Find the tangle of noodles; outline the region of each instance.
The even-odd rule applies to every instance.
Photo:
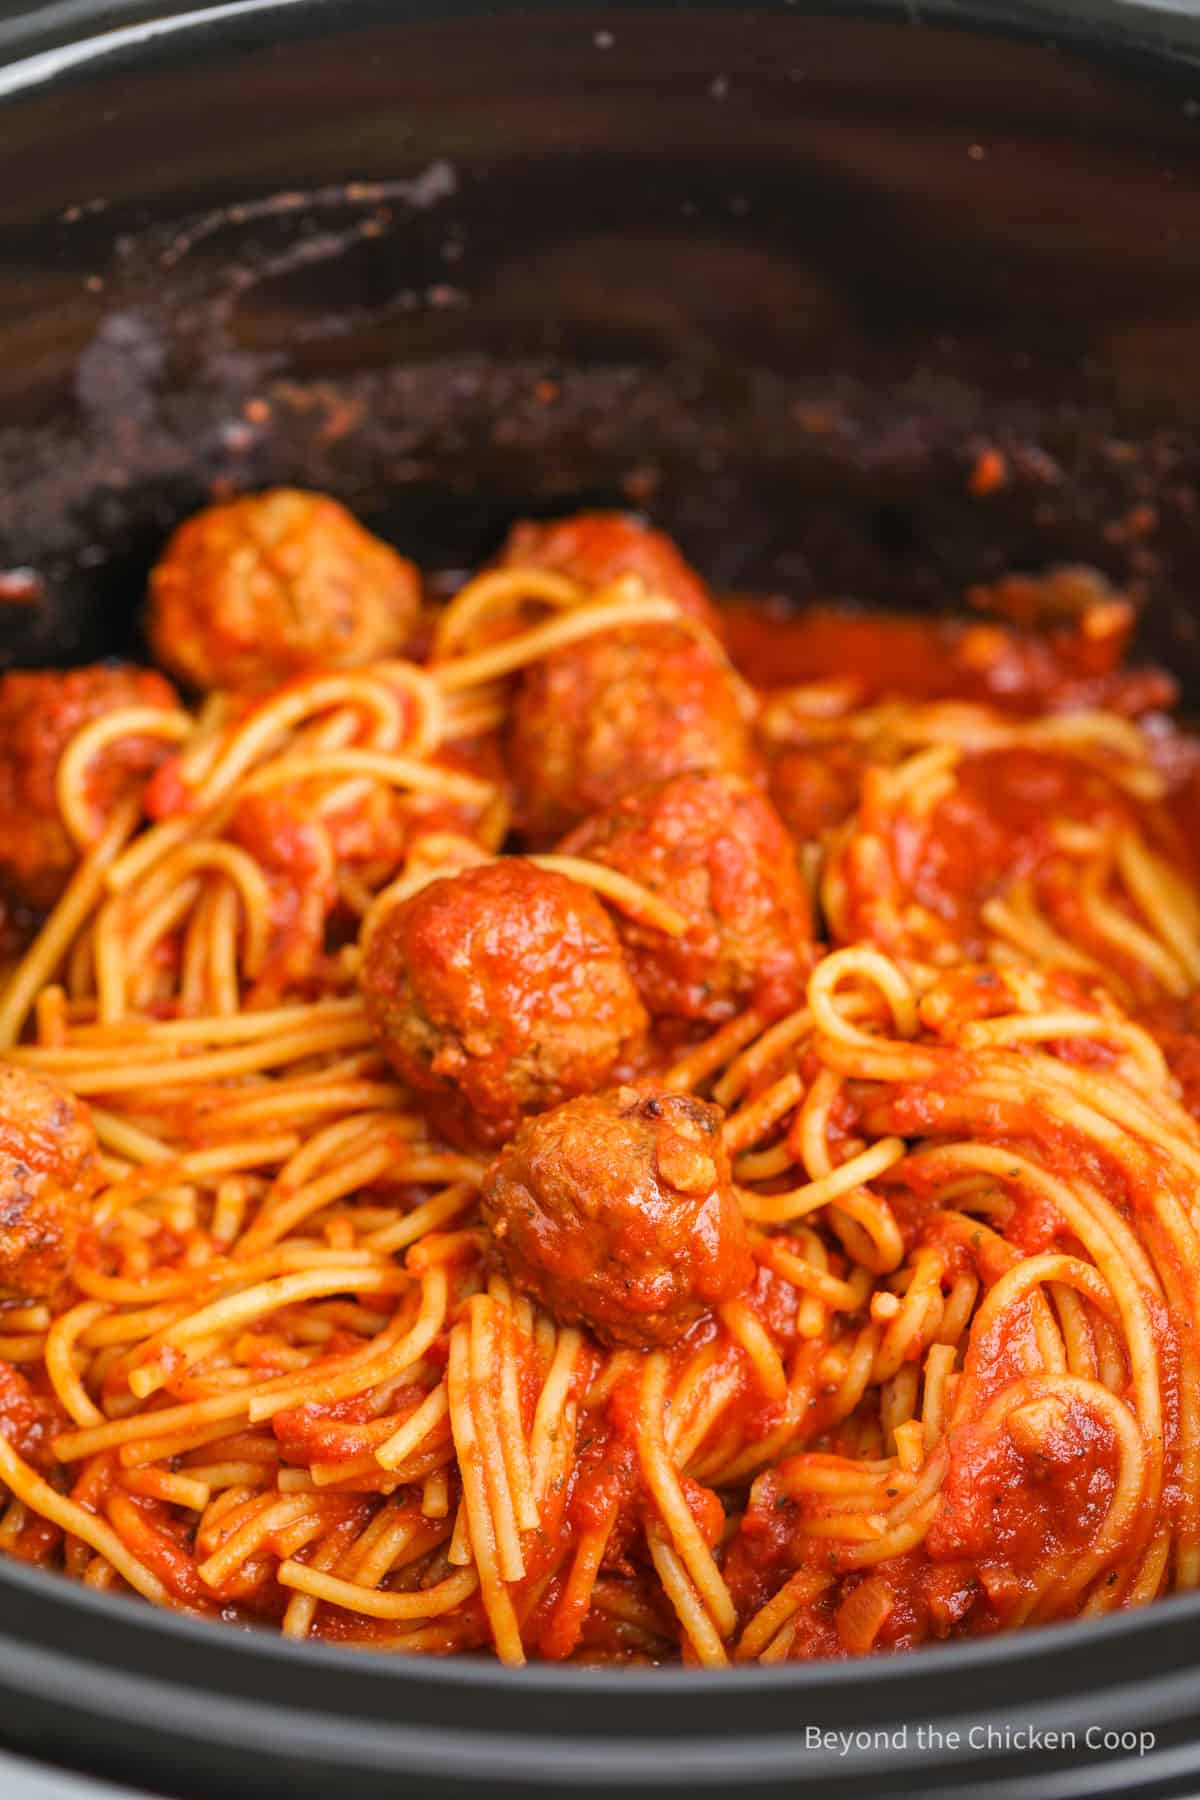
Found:
[[[1200,1582],[1200,1137],[1155,1008],[1185,1002],[1200,980],[1200,901],[1165,808],[1169,784],[1151,736],[1118,709],[1005,711],[978,697],[848,698],[826,674],[760,700],[761,745],[854,771],[846,805],[803,845],[826,941],[799,1009],[769,1019],[750,1009],[656,1045],[660,1082],[719,1103],[757,1276],[672,1349],[612,1349],[536,1305],[498,1271],[478,1204],[487,1158],[447,1146],[378,1050],[356,989],[360,937],[383,905],[506,849],[509,800],[493,750],[519,672],[592,634],[678,620],[674,603],[627,576],[594,593],[559,573],[512,567],[479,576],[439,615],[431,658],[305,677],[252,701],[218,694],[195,712],[116,714],[85,728],[60,766],[59,807],[82,857],[62,898],[0,990],[3,1055],[90,1104],[104,1177],[65,1291],[51,1302],[0,1306],[0,1549],[170,1608],[406,1651],[706,1664],[848,1654],[1130,1606]],[[161,736],[166,759],[140,794],[95,817],[88,766],[126,731]],[[615,911],[670,936],[686,925],[671,897],[586,858],[547,858]]]

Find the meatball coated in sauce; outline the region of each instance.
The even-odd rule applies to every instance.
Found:
[[[97,1138],[87,1106],[50,1082],[16,1066],[0,1066],[0,1297],[50,1298],[63,1282],[101,1179]]]
[[[671,904],[688,919],[688,930],[677,938],[622,914],[616,921],[638,988],[650,1014],[719,1022],[751,1003],[771,1017],[800,1004],[811,959],[812,922],[795,849],[771,803],[745,779],[714,773],[689,773],[624,796],[609,811],[584,823],[563,842],[562,851],[594,860],[633,878]]]
[[[151,575],[149,633],[157,660],[196,688],[264,689],[306,672],[354,666],[400,653],[413,626],[421,598],[416,567],[364,529],[344,507],[329,496],[282,488],[209,507],[181,524]]]
[[[758,770],[736,677],[713,649],[682,627],[666,624],[614,629],[555,652],[527,670],[514,703],[509,739],[510,767],[516,791],[516,826],[536,847],[548,847],[580,821],[638,787],[696,768],[749,776]]]
[[[430,1117],[451,1141],[495,1146],[510,1137],[525,1117],[606,1082],[641,1049],[648,1023],[607,912],[588,888],[517,858],[509,858],[433,882],[385,913],[370,932],[364,950],[362,984],[369,1020],[400,1077],[429,1099]]]
[[[60,818],[56,789],[58,765],[64,750],[82,727],[114,711],[131,707],[173,708],[178,702],[172,686],[157,672],[121,665],[98,665],[66,671],[13,671],[0,678],[0,885],[12,900],[36,910],[53,906],[78,861],[78,851]],[[144,735],[114,742],[98,755],[88,775],[89,797],[98,820],[103,818],[136,781],[150,774],[171,751],[169,742]]]
[[[626,575],[639,576],[649,591],[673,599],[682,611],[719,633],[721,622],[706,585],[685,560],[672,539],[625,513],[585,512],[559,520],[519,522],[510,533],[500,557],[504,565],[534,567],[561,574],[589,588],[603,587]]]
[[[870,761],[866,749],[858,744],[833,742],[816,747],[789,748],[776,755],[769,763],[769,794],[788,832],[801,844],[822,839],[825,834],[845,823],[859,804],[863,777]]]
[[[487,1173],[483,1198],[484,1214],[511,1279],[563,1323],[582,1324],[608,1344],[645,1348],[674,1344],[716,1305],[741,1293],[753,1277],[753,1265],[721,1135],[722,1109],[690,1096],[629,1086],[577,1098],[527,1123]]]

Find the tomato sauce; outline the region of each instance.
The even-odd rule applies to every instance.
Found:
[[[739,599],[723,609],[724,636],[732,659],[749,681],[765,689],[843,680],[854,704],[865,705],[893,695],[923,702],[949,698],[988,704],[1027,714],[1063,707],[1102,706],[1130,716],[1170,707],[1178,696],[1175,684],[1162,670],[1122,668],[1133,620],[1132,608],[1115,601],[1042,633],[1019,625],[852,610],[840,605],[816,605],[797,612],[781,601]]]

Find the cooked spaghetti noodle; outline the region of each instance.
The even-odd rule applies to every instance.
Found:
[[[885,687],[851,679],[870,624],[770,624],[774,655],[792,630],[797,680],[768,692],[748,648],[762,623],[730,622],[735,677],[691,589],[656,583],[653,557],[588,573],[571,542],[540,559],[526,527],[520,553],[469,582],[431,623],[427,651],[182,704],[130,702],[84,722],[56,762],[56,806],[79,861],[0,991],[4,1070],[23,1106],[67,1108],[38,1135],[36,1171],[82,1214],[56,1274],[0,1228],[0,1549],[165,1608],[414,1653],[716,1665],[863,1653],[1138,1604],[1200,1582],[1200,1151],[1190,999],[1200,981],[1200,903],[1182,821],[1192,764],[1184,737],[1145,725],[1112,660],[1081,696],[1070,649],[988,626],[994,651],[1031,671],[1016,700],[981,690],[978,662],[929,632],[920,671],[893,667]],[[517,856],[535,897],[568,894],[608,988],[557,1026],[571,1054],[497,1052],[504,1114],[456,1075],[409,1078],[369,975],[398,917],[445,892],[478,893]],[[506,775],[503,735],[541,681],[596,670],[612,645],[693,659],[755,715],[752,763],[662,767],[676,837],[635,797],[549,853],[519,859],[523,796]],[[539,1194],[548,1156],[564,1260],[522,1243],[506,1195]],[[681,820],[708,820],[702,891],[722,912],[719,954],[695,924],[696,871],[677,860]],[[33,1126],[0,1091],[0,1183],[9,1184]],[[629,1177],[579,1168],[602,1131],[631,1144]],[[579,1272],[622,1206],[641,1230],[636,1264],[629,1234]],[[808,881],[761,898],[780,844]],[[638,1211],[649,1171],[672,1204],[669,1223]],[[141,746],[121,784],[96,779],[127,739]],[[766,778],[793,839],[758,815]],[[417,1008],[418,968],[387,1004]],[[734,1221],[701,1213],[720,1186]]]

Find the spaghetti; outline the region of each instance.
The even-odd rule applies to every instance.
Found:
[[[765,985],[740,973],[778,934],[762,864],[719,835],[692,864],[606,857],[615,826],[528,861],[530,894],[566,886],[604,917],[602,953],[638,971],[602,1101],[560,1093],[577,1061],[503,1050],[518,1125],[498,1147],[438,1109],[447,1066],[409,1072],[359,988],[399,908],[511,857],[514,800],[501,739],[531,671],[599,644],[699,647],[724,680],[724,654],[648,535],[610,542],[597,579],[522,527],[523,555],[470,581],[432,622],[424,654],[293,676],[267,692],[215,692],[196,708],[131,704],[84,723],[56,762],[57,807],[80,860],[1,990],[0,1180],[30,1143],[62,1236],[60,1279],[20,1279],[0,1229],[0,1550],[165,1608],[412,1653],[714,1665],[857,1654],[1129,1606],[1200,1583],[1200,1131],[1189,1109],[1190,999],[1200,979],[1200,902],[1186,846],[1187,740],[1144,727],[1112,674],[1098,704],[1057,711],[1040,647],[1019,704],[1000,706],[954,668],[873,694],[831,662],[769,692],[731,624],[738,708],[754,693],[756,748],[809,879],[815,923]],[[499,1189],[541,1180],[521,1145],[570,1160],[571,1134],[542,1128],[582,1104],[641,1146],[619,1192],[643,1237],[568,1277],[557,1263],[522,1281]],[[650,1171],[678,1221],[724,1180],[735,1216],[710,1280],[686,1231],[641,1328],[628,1293],[666,1268],[665,1225],[642,1210]],[[617,1207],[601,1176],[555,1218],[584,1258]],[[140,743],[138,781],[115,792],[96,773],[128,737]],[[81,1146],[69,1182],[55,1159],[65,1117]],[[673,981],[640,979],[660,945]]]

